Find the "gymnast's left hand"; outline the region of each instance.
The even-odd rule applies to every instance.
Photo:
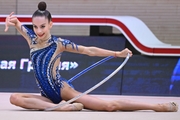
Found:
[[[119,51],[115,53],[116,57],[126,57],[128,54],[128,52],[130,57],[133,55],[131,50],[130,50],[127,48],[123,49],[125,50]]]

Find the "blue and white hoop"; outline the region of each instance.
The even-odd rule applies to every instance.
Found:
[[[53,107],[47,108],[46,107],[45,111],[51,111],[63,106],[67,104],[69,104],[73,102],[83,96],[91,92],[100,86],[107,81],[112,77],[120,70],[121,70],[122,67],[126,64],[129,59],[130,55],[128,54],[122,64],[115,70],[109,75],[104,79],[89,89],[83,93],[82,93],[71,99],[63,103],[59,103],[59,104]],[[107,61],[108,60],[112,59],[113,57],[114,56],[111,56],[107,57],[95,63],[82,71],[70,79],[69,78],[68,82],[72,82],[73,81],[77,78],[81,76],[83,74],[95,67]]]

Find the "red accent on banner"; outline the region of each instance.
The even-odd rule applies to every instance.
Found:
[[[138,48],[143,51],[150,54],[154,54],[152,53],[165,55],[172,54],[180,54],[180,47],[179,49],[177,48],[150,48],[143,45],[139,42],[127,27],[121,22],[115,19],[111,18],[64,18],[66,17],[62,18],[55,18],[55,17],[51,20],[55,23],[70,23],[74,24],[81,23],[83,24],[84,23],[91,25],[91,23],[104,24],[102,23],[107,24],[105,23],[109,24],[113,24],[120,27],[127,35],[134,44]],[[18,19],[22,22],[32,22],[32,18],[30,17],[19,17]],[[4,22],[5,21],[5,17],[0,17],[0,22]]]

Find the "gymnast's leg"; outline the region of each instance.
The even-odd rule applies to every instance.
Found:
[[[85,95],[83,96],[77,100],[75,101],[81,103],[82,103],[86,109],[88,109],[100,111],[115,111],[119,110],[126,111],[143,110],[153,110],[159,112],[173,112],[178,110],[178,106],[176,104],[172,103],[154,104],[144,103],[140,102],[136,102],[128,100],[123,100],[119,99],[119,100],[108,101],[102,100],[93,96],[87,95]],[[61,95],[64,100],[68,100],[71,99],[80,94],[79,92],[71,88],[68,84],[64,83],[64,86],[62,90],[61,91]]]
[[[38,110],[43,110],[47,108],[56,106],[57,105],[53,103],[48,99],[44,97],[39,95],[35,95],[22,93],[14,93],[10,96],[10,100],[11,104],[27,109]],[[71,104],[68,104],[54,110],[57,111],[77,111],[82,110],[83,106],[81,103],[75,103]],[[63,100],[62,102],[64,102]]]

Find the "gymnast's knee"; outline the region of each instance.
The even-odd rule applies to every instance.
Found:
[[[10,99],[10,103],[14,105],[19,105],[20,103],[21,95],[18,93],[13,93],[12,95],[11,93]]]
[[[105,109],[106,111],[111,112],[118,110],[115,108],[117,108],[113,102],[109,102],[106,106]]]

